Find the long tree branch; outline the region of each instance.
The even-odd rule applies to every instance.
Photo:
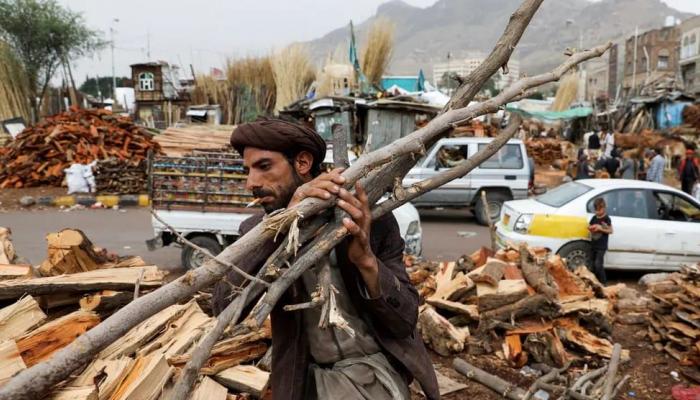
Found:
[[[143,320],[172,304],[185,300],[202,288],[210,286],[227,272],[228,268],[213,261],[207,261],[199,268],[188,273],[174,281],[132,302],[58,352],[50,359],[21,372],[0,388],[0,399],[26,399],[39,397],[56,383],[68,377],[71,372],[88,362],[98,352]],[[497,108],[511,99],[502,93],[478,110],[473,107],[449,111],[439,116],[417,131],[383,148],[362,157],[343,174],[350,185],[380,165],[387,164],[383,169],[387,169],[393,160],[423,151],[424,144],[433,141],[454,124]],[[274,239],[275,233],[264,223],[257,226],[220,254],[221,258],[235,265],[243,260],[257,264],[263,263],[267,255],[260,252],[261,244]],[[335,199],[325,200],[306,199],[288,212],[300,213],[307,218],[334,204]],[[589,51],[574,55],[564,65],[567,70],[577,63],[601,54]],[[550,80],[543,79],[540,84],[558,79],[555,72],[549,74]],[[526,89],[525,85],[519,85],[518,94]]]

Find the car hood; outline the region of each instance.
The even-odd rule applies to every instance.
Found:
[[[523,199],[519,200],[507,201],[505,204],[506,208],[508,208],[520,214],[526,213],[529,214],[555,214],[559,209],[540,202],[533,199]]]

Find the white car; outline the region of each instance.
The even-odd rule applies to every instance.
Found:
[[[642,181],[614,179],[586,179],[565,184],[535,198],[505,202],[500,221],[496,224],[498,245],[504,247],[508,243],[516,244],[524,242],[532,246],[542,246],[567,259],[570,267],[584,264],[589,265],[590,243],[588,224],[594,213],[593,203],[596,198],[603,197],[607,205],[607,213],[611,218],[613,229],[605,259],[605,267],[611,269],[650,270],[675,270],[685,263],[694,263],[700,261],[700,204],[690,196],[669,186]]]

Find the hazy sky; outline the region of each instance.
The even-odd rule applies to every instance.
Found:
[[[150,60],[167,60],[187,68],[191,63],[199,71],[208,71],[211,66],[220,67],[230,57],[261,54],[295,41],[303,41],[316,38],[347,23],[351,19],[358,23],[373,15],[379,5],[387,0],[202,0],[196,2],[180,0],[123,0],[116,2],[109,2],[90,0],[58,0],[74,11],[82,12],[89,26],[104,32],[106,39],[110,39],[110,27],[114,28],[116,75],[121,76],[130,76],[129,64],[147,61],[147,50],[150,36]],[[109,48],[91,58],[74,61],[75,79],[81,83],[87,75],[111,76],[111,54]],[[700,0],[664,0],[670,5],[681,10],[700,14]],[[413,6],[426,7],[434,4],[436,0],[404,0]]]

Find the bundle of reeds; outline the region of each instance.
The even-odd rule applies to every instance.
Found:
[[[253,120],[261,115],[270,115],[274,112],[276,90],[275,81],[270,57],[248,57],[237,60],[229,60],[226,69],[226,74],[231,96],[231,102],[229,106],[230,117],[227,121],[228,124],[236,124]]]
[[[292,44],[279,51],[275,52],[271,58],[271,65],[276,87],[276,100],[275,111],[279,111],[286,106],[302,98],[315,78],[315,72],[310,60],[309,52],[306,46],[302,44]]]
[[[16,117],[23,117],[26,121],[30,121],[29,92],[29,86],[26,74],[23,68],[14,55],[10,47],[4,42],[0,40],[0,120]]]
[[[574,100],[576,100],[578,94],[579,76],[577,72],[572,72],[561,79],[556,94],[555,99],[551,107],[551,111],[563,111],[569,108]]]
[[[381,79],[388,67],[391,60],[393,49],[395,24],[386,18],[378,17],[373,23],[368,32],[366,40],[361,52],[361,67],[362,71],[369,82],[374,85],[379,86]]]

